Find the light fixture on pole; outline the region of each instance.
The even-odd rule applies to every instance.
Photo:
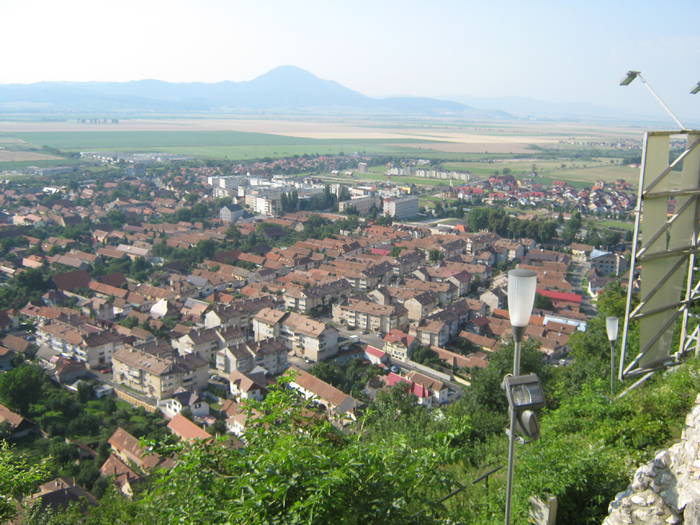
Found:
[[[696,94],[700,92],[700,81],[699,81],[696,86],[691,89],[690,94]]]
[[[606,317],[606,326],[607,336],[610,343],[611,351],[611,358],[610,381],[611,395],[614,395],[614,379],[615,357],[615,344],[618,334],[619,318],[612,316]]]
[[[643,76],[640,71],[630,70],[623,79],[619,83],[620,86],[627,86],[637,78],[639,78],[664,109],[680,128],[682,130],[686,129],[685,125],[679,120],[671,110],[653,89]]]
[[[537,281],[537,273],[531,270],[516,269],[508,272],[508,309],[514,341],[514,352],[513,379],[517,379],[520,374],[520,358],[522,338],[528,325],[534,304]],[[513,482],[516,424],[517,411],[511,405],[510,412],[509,447],[507,481],[505,521],[506,525],[510,525],[512,486]],[[506,388],[508,383],[504,381]]]

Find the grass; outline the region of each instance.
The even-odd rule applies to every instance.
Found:
[[[376,183],[388,182],[404,185],[408,185],[412,184],[426,186],[448,186],[450,181],[442,179],[434,179],[421,177],[403,176],[394,176],[388,177],[385,175],[377,173],[365,173],[361,174],[354,174],[353,177],[337,176],[322,176],[321,178],[326,181],[350,183],[355,183],[364,181]]]
[[[79,164],[81,160],[69,158],[59,158],[51,160],[18,161],[6,162],[0,162],[0,171],[5,170],[20,170],[32,166],[41,167],[64,166],[70,166]]]
[[[620,230],[633,231],[634,229],[634,223],[632,222],[613,220],[604,220],[592,219],[591,221],[594,226]]]

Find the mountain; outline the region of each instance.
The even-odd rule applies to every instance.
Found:
[[[415,97],[371,98],[331,80],[320,79],[311,73],[294,66],[281,66],[250,81],[238,82],[227,81],[215,83],[173,83],[150,79],[130,82],[43,82],[31,84],[0,84],[0,113],[89,114],[160,113],[271,112],[392,114],[508,118],[507,114],[498,111],[485,112],[454,101]]]

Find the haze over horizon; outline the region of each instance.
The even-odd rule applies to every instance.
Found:
[[[314,0],[300,5],[276,1],[261,5],[246,1],[232,3],[219,0],[193,2],[156,0],[146,3],[127,0],[118,3],[69,0],[60,3],[32,0],[0,4],[0,42],[6,50],[0,84],[48,81],[122,81],[154,79],[176,82],[248,81],[280,65],[291,64],[369,96],[382,97],[393,95],[449,98],[467,103],[469,97],[522,97],[554,102],[566,102],[615,108],[625,112],[669,120],[639,81],[624,89],[617,84],[627,69],[639,69],[682,120],[700,120],[700,97],[688,94],[700,77],[700,34],[696,31],[700,3],[680,0],[668,7],[657,1],[588,2],[579,6],[542,1],[525,4],[509,1],[489,6],[476,2],[445,1],[437,5],[417,1],[372,3],[362,0],[347,5],[329,4]]]

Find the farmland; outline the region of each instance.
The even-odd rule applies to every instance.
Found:
[[[35,165],[49,165],[56,150],[69,154],[85,151],[128,152],[160,152],[185,155],[203,159],[241,161],[315,154],[327,155],[360,153],[398,158],[422,158],[433,161],[435,167],[445,170],[468,171],[478,178],[504,171],[518,177],[529,176],[534,167],[540,181],[546,184],[556,180],[565,180],[583,188],[598,179],[611,180],[621,178],[635,183],[638,171],[622,166],[623,154],[598,158],[591,156],[589,144],[606,144],[635,138],[636,131],[562,123],[534,124],[526,122],[399,121],[347,119],[331,120],[287,117],[267,120],[250,120],[229,118],[211,119],[176,119],[130,120],[100,125],[85,125],[73,121],[53,122],[0,122],[0,169],[21,168],[25,161],[36,161]],[[405,176],[391,179],[403,184],[444,185],[447,181]],[[355,179],[374,181],[387,180],[382,166],[366,174],[355,174]],[[55,163],[63,163],[66,159],[57,157]]]

